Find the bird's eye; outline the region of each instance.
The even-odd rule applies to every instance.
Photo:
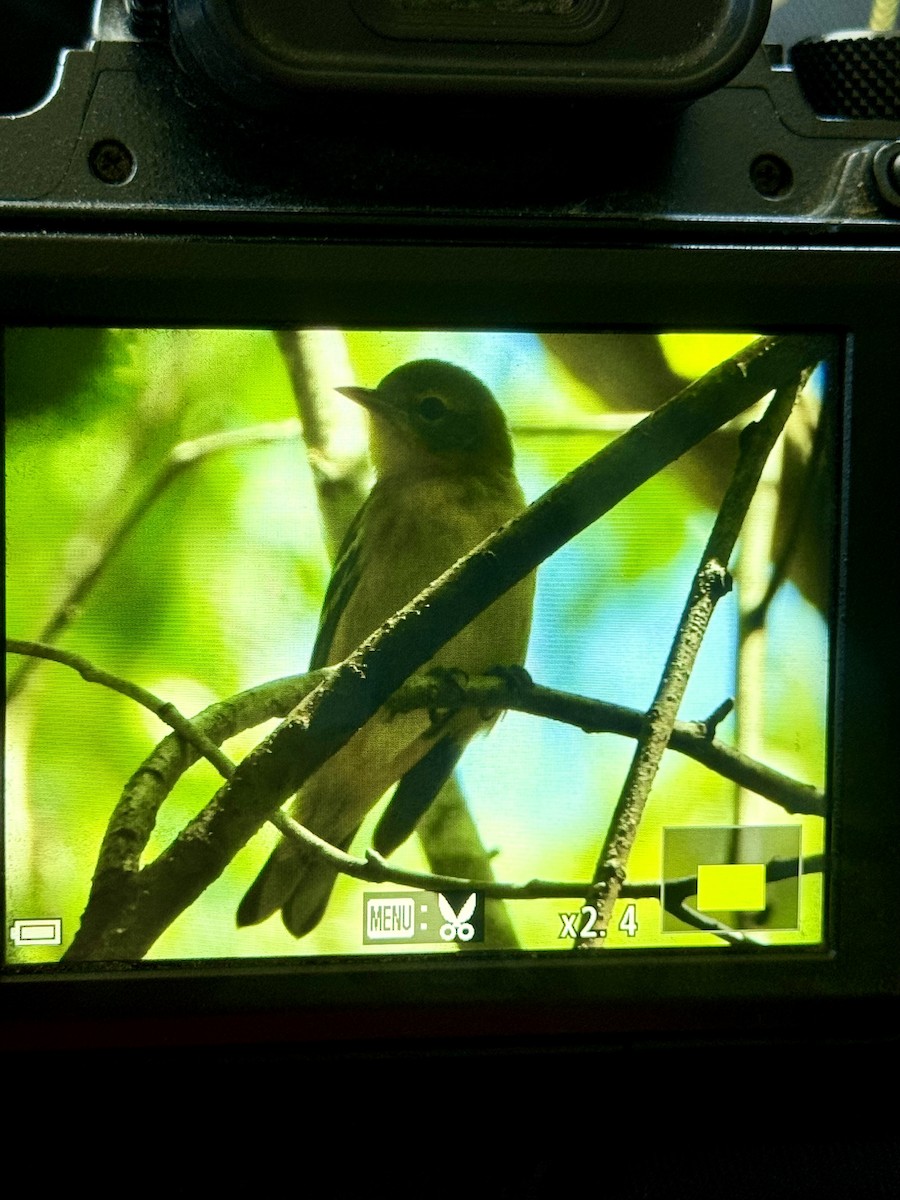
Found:
[[[444,401],[439,397],[435,395],[426,395],[419,400],[417,408],[418,414],[427,421],[432,422],[440,419],[447,412],[447,407]]]

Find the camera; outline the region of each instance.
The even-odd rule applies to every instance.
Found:
[[[7,693],[4,1007],[20,1036],[39,1044],[61,1003],[81,1021],[228,1018],[240,1038],[325,1040],[540,1036],[740,1038],[747,1029],[887,1037],[898,989],[892,671],[898,644],[888,562],[900,251],[900,123],[897,33],[825,37],[787,49],[764,42],[770,4],[694,0],[660,16],[651,0],[343,0],[326,7],[245,0],[102,1],[88,46],[64,52],[52,91],[31,111],[0,118],[0,264],[7,420]],[[428,427],[462,399],[445,380],[401,396],[394,372],[408,363],[449,365],[474,378],[503,412],[527,509],[514,516],[484,497],[485,440],[444,442]],[[235,925],[235,912],[281,836],[334,867],[334,886],[300,936],[275,916]],[[279,811],[295,792],[306,796],[374,722],[384,737],[346,768],[334,807],[403,742],[420,748],[338,828],[299,802],[299,833]],[[405,405],[406,469],[421,495],[363,540],[357,511],[386,487],[385,404]],[[500,647],[514,615],[478,624],[531,585],[529,653],[463,671],[439,655],[477,626]],[[369,587],[376,619],[335,658],[307,659]],[[437,752],[460,727],[458,769]],[[478,528],[470,546],[447,531]]]

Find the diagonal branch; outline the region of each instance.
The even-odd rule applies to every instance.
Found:
[[[627,861],[661,760],[669,743],[679,709],[704,636],[718,600],[731,589],[727,566],[766,462],[788,418],[796,398],[802,372],[789,383],[781,384],[761,421],[747,427],[741,435],[739,460],[706,546],[655,697],[618,802],[595,871],[590,898],[597,910],[596,928],[599,934],[607,928],[626,873]],[[583,947],[603,946],[603,936],[579,944]]]

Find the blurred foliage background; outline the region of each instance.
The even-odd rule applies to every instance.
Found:
[[[275,337],[268,331],[28,329],[6,333],[7,633],[36,639],[78,572],[101,555],[121,514],[155,479],[174,446],[199,436],[297,416],[294,395]],[[64,629],[58,643],[164,697],[188,715],[241,689],[305,669],[329,572],[312,475],[299,436],[216,453],[181,472],[125,541]],[[714,512],[678,464],[644,486],[540,568],[528,668],[539,683],[644,709],[654,693]],[[152,714],[58,665],[40,662],[7,711],[6,816],[7,917],[61,916],[67,944],[78,925],[105,825],[125,781],[167,731]],[[632,742],[509,713],[463,757],[460,780],[499,880],[589,879],[633,750]],[[599,429],[571,431],[617,405],[569,371],[567,347],[527,332],[346,332],[328,387],[355,382],[371,386],[402,361],[435,356],[465,365],[492,387],[515,431],[518,476],[530,501],[615,435]],[[825,784],[828,647],[827,617],[787,581],[769,610],[762,692],[764,761],[807,783]],[[361,891],[375,888],[342,878],[326,918],[312,935],[297,943],[276,920],[238,932],[234,909],[278,836],[268,827],[249,843],[223,874],[153,947],[152,958],[187,958],[383,952],[361,946]],[[768,801],[737,799],[733,785],[676,754],[666,756],[628,866],[633,881],[659,879],[661,834],[666,826],[799,823]],[[734,692],[739,648],[735,594],[717,608],[683,706],[681,718],[702,720]],[[694,379],[751,340],[749,335],[668,334],[660,340],[668,371]],[[163,808],[148,854],[156,854],[217,789],[219,777],[202,761],[186,775]],[[559,912],[577,903],[529,901],[509,905],[521,945],[531,949],[561,949]],[[640,901],[636,939],[614,930],[610,945],[722,945],[708,933],[661,934],[657,902]],[[758,935],[771,942],[817,942],[822,932],[821,879],[804,878],[799,929]],[[802,818],[805,854],[823,850],[823,821]],[[261,727],[225,746],[237,760],[267,732]],[[12,950],[12,962],[51,961],[58,950]],[[398,863],[426,869],[414,838],[396,856]],[[347,439],[361,437],[357,409],[348,406]],[[734,738],[734,716],[719,726],[719,737]],[[10,655],[6,677],[23,662]]]

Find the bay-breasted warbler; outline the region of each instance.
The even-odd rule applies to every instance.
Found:
[[[440,360],[419,360],[394,369],[374,389],[351,387],[337,389],[366,408],[370,419],[370,452],[378,480],[350,527],[335,564],[324,602],[310,669],[340,662],[380,625],[492,531],[522,510],[525,501],[513,470],[513,451],[503,412],[489,389],[469,371]],[[446,781],[470,738],[497,719],[463,707],[435,727],[425,711],[388,715],[383,707],[307,781],[291,807],[297,821],[334,845],[347,849],[366,815],[394,783],[398,785],[376,837],[376,848],[387,854],[411,833],[416,821]],[[314,928],[323,915],[337,872],[312,849],[283,839],[243,899],[236,914],[239,926],[260,922],[280,908],[286,928],[298,938]],[[428,667],[455,668],[472,675],[523,662],[530,630],[534,583],[530,576],[494,603],[435,654]]]

